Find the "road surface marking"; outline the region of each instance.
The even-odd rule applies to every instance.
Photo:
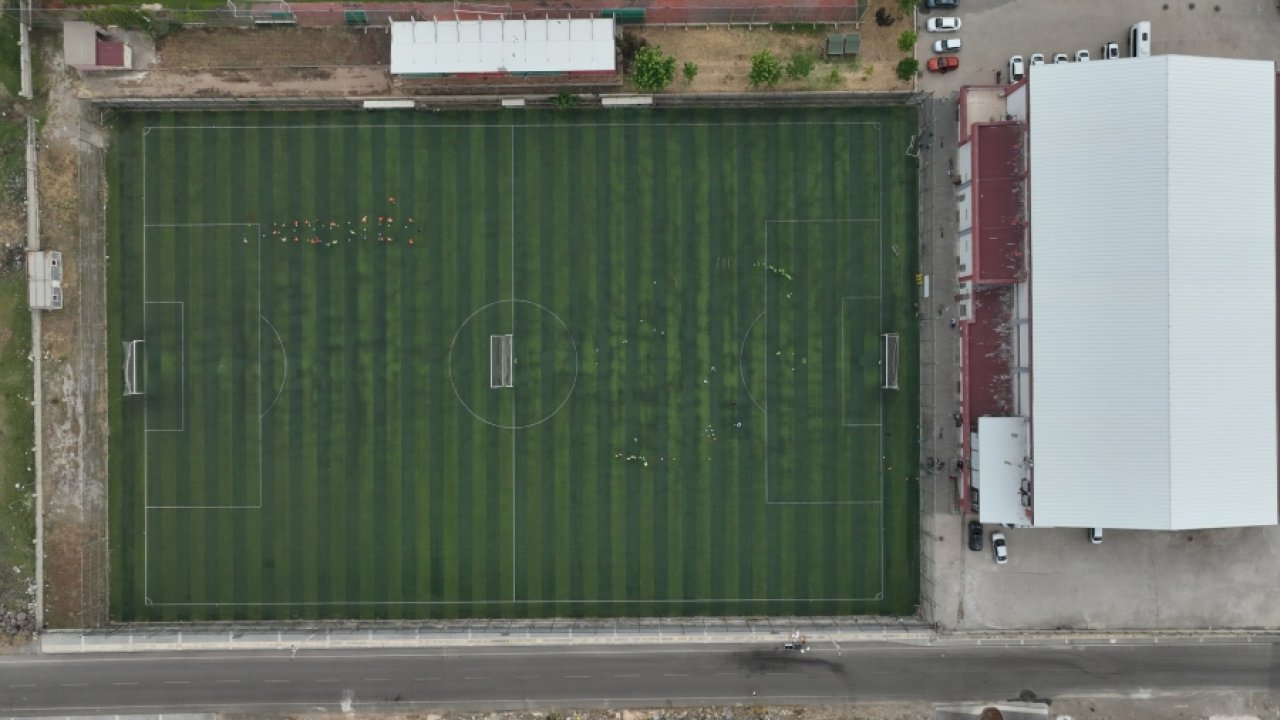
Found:
[[[337,679],[316,679],[312,682],[319,683],[336,683],[340,681]]]
[[[588,679],[592,676],[586,675],[565,675],[564,678],[569,679]]]
[[[136,682],[113,682],[112,685],[115,686],[135,686],[139,684]]]
[[[266,683],[281,684],[291,683],[291,680],[283,679],[268,679],[263,681]]]
[[[88,683],[62,683],[60,687],[84,687],[88,685]]]
[[[365,678],[365,682],[386,682],[390,681],[390,678]]]
[[[164,682],[164,684],[190,684],[190,681],[180,680],[169,680]]]
[[[718,672],[714,674],[717,676],[739,676],[739,673],[731,672]]]
[[[664,673],[664,677],[689,677],[689,674],[685,673]]]
[[[236,679],[222,679],[217,681],[218,684],[235,684],[241,682],[240,680]]]

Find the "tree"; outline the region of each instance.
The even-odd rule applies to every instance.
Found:
[[[917,40],[917,33],[913,30],[905,30],[900,35],[898,39],[898,47],[901,52],[906,53],[912,52]]]
[[[781,79],[783,72],[782,63],[770,50],[766,49],[752,56],[749,80],[752,87],[757,89],[761,86],[772,87]]]
[[[916,0],[897,0],[897,5],[898,9],[904,16],[912,12],[916,4]]]
[[[919,69],[919,62],[914,58],[909,57],[901,60],[898,64],[896,70],[897,76],[900,80],[907,81],[912,79]]]
[[[674,80],[676,69],[676,62],[675,57],[663,54],[661,48],[651,46],[642,48],[637,52],[632,68],[632,80],[636,87],[642,90],[653,92],[663,90]]]
[[[785,67],[785,72],[788,78],[794,80],[800,80],[808,77],[814,69],[815,61],[813,57],[807,54],[801,53],[797,53]]]
[[[637,53],[643,48],[648,46],[648,42],[645,38],[630,30],[624,30],[620,45],[623,71],[626,74],[630,74]]]
[[[686,61],[683,66],[683,75],[687,83],[691,83],[699,73],[699,66],[695,63],[691,61]]]
[[[875,16],[875,21],[878,26],[885,27],[891,26],[897,19],[892,15],[883,6],[877,9]]]

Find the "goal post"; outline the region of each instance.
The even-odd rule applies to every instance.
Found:
[[[883,378],[882,389],[899,389],[898,369],[899,363],[899,333],[883,333],[882,342],[884,355],[883,364]]]
[[[142,395],[143,391],[137,380],[137,366],[139,350],[144,340],[127,340],[122,343],[124,356],[123,363],[124,385],[124,396]]]

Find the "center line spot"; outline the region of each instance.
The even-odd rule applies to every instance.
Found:
[[[587,675],[565,675],[564,677],[567,679],[588,679],[591,677]]]
[[[113,682],[112,685],[115,686],[135,686],[139,684],[136,682]]]
[[[664,673],[664,677],[688,677],[689,675],[685,673]]]
[[[64,687],[82,687],[87,686],[87,683],[62,683],[61,686]]]
[[[278,684],[285,683],[290,683],[290,680],[282,679],[268,679],[263,682],[268,683],[274,683]]]
[[[390,678],[366,678],[365,681],[370,682],[386,682],[390,680]]]
[[[164,684],[190,684],[190,681],[180,680],[169,680],[164,682]]]

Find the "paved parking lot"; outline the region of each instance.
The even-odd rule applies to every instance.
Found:
[[[921,80],[921,89],[938,94],[956,92],[963,84],[992,84],[998,70],[1006,82],[1009,56],[1019,54],[1026,58],[1038,51],[1050,59],[1057,52],[1073,56],[1077,49],[1088,49],[1092,57],[1097,59],[1102,43],[1114,40],[1125,53],[1125,37],[1130,25],[1141,19],[1152,23],[1152,54],[1183,54],[1280,60],[1280,16],[1274,0],[1218,0],[1211,2],[1136,0],[1109,0],[1103,3],[1086,0],[960,0],[959,12],[932,11],[936,14],[956,15],[963,20],[959,33],[929,33],[925,31],[926,12],[918,13],[918,54],[922,67],[932,54],[932,41],[951,36],[962,38],[960,70],[941,76],[926,72]]]
[[[947,513],[948,479],[944,476],[924,477],[937,501],[926,504],[921,528],[928,610],[942,627],[962,629],[1151,629],[1280,627],[1280,603],[1273,598],[1280,579],[1280,527],[1170,533],[1108,531],[1102,545],[1090,545],[1083,530],[1031,529],[1006,530],[1012,562],[997,567],[991,558],[988,526],[982,554],[964,549],[966,516]],[[1152,22],[1152,54],[1184,54],[1280,60],[1280,17],[1275,0],[1222,0],[1190,3],[1137,0],[1090,2],[1086,0],[960,0],[960,12],[947,12],[963,19],[961,70],[942,76],[925,73],[919,87],[935,95],[936,138],[929,161],[940,178],[954,152],[954,142],[940,143],[943,136],[954,138],[955,115],[946,103],[963,84],[994,84],[998,69],[1006,79],[1008,56],[1088,50],[1096,58],[1104,41],[1118,42],[1124,54],[1127,29],[1138,19]],[[935,212],[926,210],[924,218],[936,218],[925,234],[926,266],[936,273],[954,265],[954,219],[945,207],[950,189],[943,180],[933,183]],[[946,319],[955,311],[944,302],[927,308],[934,318],[931,344],[938,368],[954,361],[955,352]],[[947,381],[939,377],[932,418],[939,420],[927,432],[938,431],[956,403]],[[931,55],[932,40],[950,35],[924,32],[926,14],[920,13],[917,55],[923,63]],[[956,438],[948,432],[926,444],[926,455],[946,458]],[[950,290],[954,285],[937,279],[934,287]]]

